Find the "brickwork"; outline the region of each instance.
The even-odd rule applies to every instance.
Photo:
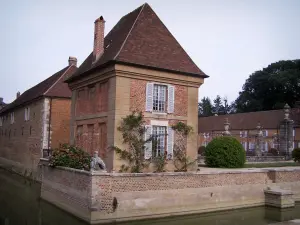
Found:
[[[179,85],[175,85],[175,108],[174,115],[179,116],[187,116],[188,106],[188,94],[187,87]]]
[[[58,148],[60,143],[69,143],[70,134],[70,120],[71,100],[69,99],[52,99],[51,104],[51,133],[52,131],[51,140],[51,148]]]
[[[146,87],[147,81],[143,80],[131,79],[130,96],[130,109],[131,111],[135,111],[144,112],[145,110],[146,89]]]
[[[64,208],[69,211],[78,204],[81,207],[88,208],[93,218],[94,213],[99,213],[99,219],[109,218],[109,219],[132,218],[136,216],[159,215],[165,212],[173,213],[182,212],[182,207],[186,208],[186,214],[190,210],[194,212],[196,210],[213,211],[226,208],[226,206],[235,206],[236,208],[257,205],[264,205],[265,201],[264,195],[264,191],[268,186],[273,187],[280,186],[290,189],[294,192],[296,200],[300,198],[300,194],[299,190],[300,186],[299,178],[300,174],[300,169],[290,169],[288,172],[283,169],[270,170],[264,169],[256,169],[256,171],[243,170],[226,172],[224,171],[188,173],[170,173],[124,174],[95,172],[91,173],[67,168],[48,169],[48,167],[44,165],[43,174],[44,179],[42,182],[42,198],[44,195],[57,196],[49,201],[58,205],[62,202],[70,208]],[[55,193],[59,193],[58,197]],[[202,202],[199,206],[199,201]]]
[[[76,116],[89,115],[104,112],[106,112],[108,108],[108,82],[103,82],[105,83],[98,83],[82,88],[77,91],[77,96],[76,100],[75,113]]]

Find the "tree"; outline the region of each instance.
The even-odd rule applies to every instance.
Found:
[[[214,102],[213,109],[213,113],[216,114],[224,114],[224,108],[222,100],[220,96],[218,94],[215,99],[212,101]]]
[[[204,116],[202,117],[214,115],[212,113],[212,109],[213,107],[211,101],[208,97],[203,97],[200,102],[201,103],[198,103],[199,112],[199,116]]]
[[[242,90],[239,95],[235,102],[237,112],[246,112],[267,110],[280,109],[287,103],[291,106],[294,106],[296,102],[300,97],[300,59],[294,60],[281,61],[271,64],[267,67],[250,75],[243,86]]]

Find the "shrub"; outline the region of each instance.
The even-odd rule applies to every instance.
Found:
[[[90,170],[91,157],[88,153],[81,149],[77,147],[68,145],[69,144],[63,144],[58,148],[53,151],[51,157],[50,155],[49,165],[53,167],[60,166],[78,169]]]
[[[198,149],[198,155],[199,155],[203,156],[205,153],[205,151],[206,147],[204,146],[200,146]]]
[[[238,168],[243,167],[244,164],[246,160],[246,156],[245,151],[239,141],[232,137],[231,137],[225,136],[227,137],[218,137],[212,140],[207,146],[205,152],[205,161],[206,165],[210,167],[233,168]]]
[[[166,172],[165,168],[167,164],[168,155],[166,151],[165,152],[165,153],[159,156],[155,157],[152,158],[152,160],[155,170],[154,172]]]
[[[279,152],[276,148],[271,148],[268,150],[268,154],[269,153],[274,156],[278,156]]]
[[[300,148],[295,148],[292,152],[292,157],[295,162],[299,162],[300,164]]]

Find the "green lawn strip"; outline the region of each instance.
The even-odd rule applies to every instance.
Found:
[[[245,164],[243,168],[260,168],[277,167],[300,167],[300,163],[292,162],[279,162],[277,163],[249,163]],[[197,167],[201,168],[202,167],[209,168],[206,165],[202,164],[201,164]],[[240,168],[222,168],[225,169],[242,169]],[[222,169],[221,167],[220,169]]]

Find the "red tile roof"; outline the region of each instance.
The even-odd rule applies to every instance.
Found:
[[[230,124],[230,130],[254,130],[259,122],[264,129],[277,129],[280,123],[284,118],[284,113],[283,109],[281,110],[275,110],[254,112],[223,115],[206,117],[199,117],[198,122],[198,132],[200,133],[212,131],[224,131],[224,123],[226,117]],[[291,109],[290,117],[293,121],[294,119],[294,123],[297,127],[299,125],[300,113],[300,109],[296,108]]]
[[[9,104],[0,111],[1,114],[11,110],[17,107],[27,103],[38,98],[42,96],[54,97],[58,97],[71,98],[71,91],[68,86],[64,81],[67,77],[71,76],[77,69],[77,67],[75,66],[67,66],[50,77],[31,88],[27,90],[11,103]]]
[[[117,24],[113,28],[106,36],[104,42],[104,52],[97,62],[93,64],[93,54],[91,53],[78,69],[78,70],[67,82],[77,79],[78,77],[91,70],[108,64],[109,63],[119,63],[146,67],[161,70],[173,71],[189,75],[204,77],[208,77],[204,72],[200,70],[166,27],[149,5],[146,3],[130,13],[121,18]]]

